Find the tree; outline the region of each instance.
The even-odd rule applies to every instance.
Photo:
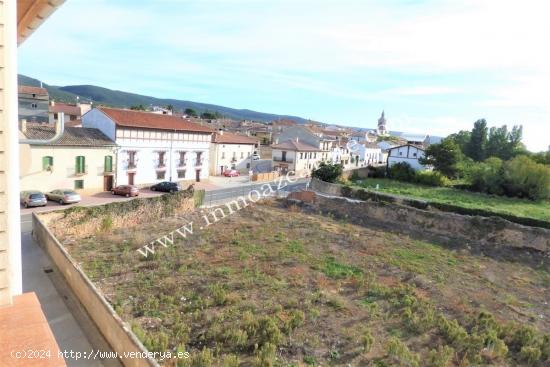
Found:
[[[464,154],[467,150],[467,147],[470,142],[471,138],[471,132],[469,131],[462,130],[457,133],[449,135],[447,139],[449,139],[453,141],[460,149]]]
[[[503,187],[507,195],[512,196],[524,197],[534,200],[544,199],[550,197],[550,167],[535,162],[531,159],[525,156],[518,156],[504,163],[502,172],[503,178]]]
[[[130,107],[131,110],[145,111],[147,109],[141,104],[139,105],[135,105]]]
[[[184,114],[191,117],[196,117],[194,118],[198,117],[198,114],[194,109],[190,108],[186,108],[184,112]]]
[[[428,147],[425,152],[425,157],[419,159],[420,163],[424,165],[429,165],[433,166],[435,170],[440,172],[447,177],[452,178],[457,176],[457,165],[461,159],[461,152],[459,146],[451,139],[445,139],[439,144],[433,144]]]
[[[488,135],[487,123],[485,119],[480,119],[475,122],[471,134],[470,140],[467,145],[465,153],[475,161],[480,161],[484,160],[486,156],[485,154],[487,142],[487,133]]]
[[[174,108],[172,104],[168,104],[166,107],[167,110],[172,111],[174,110]]]
[[[512,130],[508,132],[507,126],[504,125],[500,128],[492,127],[489,131],[486,153],[486,157],[497,157],[504,160],[508,160],[526,150],[521,142],[522,138],[522,126],[513,126]]]
[[[329,163],[321,162],[317,169],[313,169],[312,173],[312,177],[316,178],[323,181],[333,183],[340,177],[343,171],[342,165],[338,164],[333,164]]]
[[[221,116],[218,112],[212,112],[206,111],[202,113],[200,117],[202,118],[200,119],[208,119],[210,120],[218,118]]]

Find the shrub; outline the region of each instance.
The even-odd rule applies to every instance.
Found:
[[[204,348],[200,353],[197,353],[191,357],[191,367],[211,367],[213,364],[213,353],[208,348]]]
[[[507,162],[503,165],[503,188],[506,194],[510,196],[524,197],[534,200],[544,199],[550,197],[550,168],[544,165],[537,163],[525,156],[519,156]]]
[[[353,192],[352,188],[348,186],[342,186],[341,188],[341,192],[342,196],[347,197],[351,197]]]
[[[272,344],[277,345],[282,341],[282,335],[276,323],[272,318],[268,317],[262,317],[258,322],[258,328],[257,333],[258,339],[260,345],[268,343]]]
[[[520,353],[520,358],[525,361],[529,363],[533,363],[537,361],[541,358],[541,351],[538,347],[532,346],[525,346],[521,348]]]
[[[317,169],[312,170],[312,177],[313,177],[326,182],[332,183],[336,182],[341,175],[343,171],[342,165],[338,164],[333,164],[322,162]]]
[[[511,343],[518,351],[523,347],[533,345],[536,341],[536,332],[534,328],[530,326],[526,325],[522,325],[515,329],[512,335],[512,339]]]
[[[374,346],[375,339],[372,334],[370,330],[366,330],[362,337],[361,338],[361,342],[363,349],[364,352],[367,353],[371,351],[373,344]]]
[[[400,363],[401,365],[413,367],[419,367],[419,356],[409,350],[407,346],[398,339],[394,337],[391,337],[388,342],[387,347],[387,352],[389,356]]]
[[[102,219],[101,224],[101,231],[105,232],[110,230],[113,226],[113,219],[111,215],[107,215]]]
[[[355,170],[354,170],[349,178],[350,181],[356,181],[360,180],[360,178],[358,172]]]
[[[223,359],[223,367],[239,367],[240,362],[238,357],[234,355],[225,355]]]
[[[375,167],[371,166],[368,166],[369,171],[368,172],[368,177],[373,178],[385,178],[387,175],[387,168],[384,166],[379,166]]]
[[[454,349],[448,346],[442,346],[444,347],[439,346],[437,350],[433,349],[428,353],[427,362],[427,367],[447,367],[450,363],[453,357]]]
[[[441,173],[436,171],[419,171],[415,173],[415,182],[424,185],[441,187],[446,186],[450,186],[451,182],[448,178]]]
[[[400,162],[393,165],[389,168],[389,177],[400,181],[413,182],[415,178],[415,171],[408,163],[404,162]]]
[[[276,346],[270,343],[266,343],[261,347],[257,353],[257,356],[255,360],[255,366],[260,367],[273,367],[276,361]]]
[[[501,195],[504,193],[502,186],[502,176],[501,172],[502,168],[502,161],[498,158],[490,158],[485,161],[478,163],[472,163],[468,168],[466,174],[467,179],[470,181],[472,189],[476,191],[484,192],[492,194]]]

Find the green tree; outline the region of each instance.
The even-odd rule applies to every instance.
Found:
[[[202,118],[200,119],[210,119],[210,120],[218,118],[219,114],[220,113],[214,112],[212,112],[206,111],[202,113],[200,117]]]
[[[187,108],[184,110],[184,114],[191,117],[198,117],[198,113],[193,109],[191,108]]]
[[[457,165],[461,159],[461,152],[459,146],[451,139],[445,139],[439,144],[433,144],[428,147],[425,152],[425,157],[419,159],[420,163],[424,165],[429,165],[433,166],[435,170],[450,178],[456,177],[458,172]]]
[[[341,175],[343,171],[342,165],[338,164],[334,164],[322,162],[317,169],[313,169],[312,173],[312,177],[316,178],[323,181],[332,183],[336,182]]]
[[[168,104],[166,107],[167,110],[172,111],[174,110],[174,108],[172,104]]]
[[[504,163],[502,172],[503,176],[503,187],[507,195],[512,196],[524,197],[534,200],[544,199],[550,197],[550,167],[537,163],[526,156],[518,156],[511,160]]]
[[[486,156],[486,148],[488,137],[488,132],[487,123],[485,119],[480,119],[475,122],[471,134],[470,140],[466,147],[466,155],[470,157],[476,161],[483,161]]]
[[[488,138],[486,149],[486,157],[497,157],[504,160],[508,160],[519,154],[524,148],[522,142],[522,126],[513,126],[512,130],[508,132],[507,125],[502,125],[504,126],[490,128]]]
[[[147,109],[141,104],[139,105],[135,105],[130,107],[131,110],[145,111]]]
[[[470,143],[471,137],[471,132],[469,131],[462,130],[457,133],[449,135],[447,139],[449,139],[453,141],[460,149],[464,154],[467,150],[468,144]]]

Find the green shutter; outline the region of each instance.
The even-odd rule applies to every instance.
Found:
[[[112,172],[112,156],[105,156],[105,160],[104,164],[105,168],[105,172]]]
[[[42,158],[42,162],[43,170],[47,170],[49,166],[50,167],[53,166],[53,157],[49,156],[45,156]]]
[[[76,173],[85,173],[85,160],[84,156],[77,156],[76,159]]]

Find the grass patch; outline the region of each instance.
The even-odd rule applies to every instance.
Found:
[[[547,221],[550,221],[550,201],[544,200],[535,202],[530,200],[490,195],[445,187],[433,187],[414,184],[388,179],[378,179],[370,178],[362,180],[354,186],[375,190],[378,186],[378,191],[407,197],[426,200],[439,203],[456,205],[470,209],[475,209],[488,210],[493,212]]]

